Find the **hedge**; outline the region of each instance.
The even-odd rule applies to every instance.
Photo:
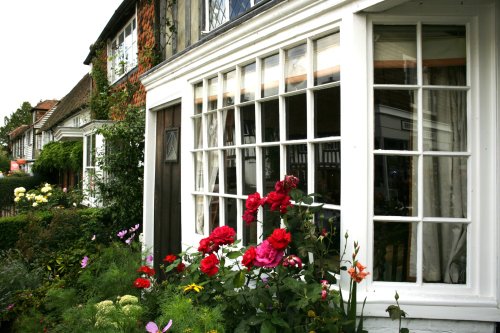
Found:
[[[19,237],[19,231],[25,228],[28,223],[28,219],[26,215],[16,215],[18,216],[6,217],[0,218],[0,250],[8,249],[14,247]]]
[[[0,209],[13,205],[14,193],[14,189],[18,187],[24,187],[27,191],[36,187],[40,185],[42,181],[41,177],[34,175],[36,176],[16,177],[6,177],[0,178]]]

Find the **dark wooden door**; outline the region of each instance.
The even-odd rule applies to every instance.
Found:
[[[178,254],[181,250],[181,217],[180,196],[181,176],[180,153],[181,144],[180,140],[181,108],[180,104],[158,111],[157,117],[156,146],[155,178],[154,247],[155,268],[157,268],[166,254]]]

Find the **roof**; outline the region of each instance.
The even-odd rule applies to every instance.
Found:
[[[10,140],[12,140],[14,139],[25,132],[30,126],[28,125],[20,125],[20,126],[16,128],[12,131],[8,133]]]
[[[41,129],[45,131],[55,126],[62,121],[75,114],[82,109],[88,106],[92,87],[92,80],[89,74],[86,74],[77,84],[61,101],[47,119]]]
[[[102,42],[113,36],[122,28],[135,12],[135,5],[137,0],[124,0],[116,10],[97,39],[90,47],[90,51],[85,60],[84,59],[84,64],[89,65],[96,51],[96,47]]]
[[[49,110],[59,102],[59,100],[44,100],[46,101],[41,101],[35,106],[30,110],[32,111],[39,110],[43,110],[47,111]]]

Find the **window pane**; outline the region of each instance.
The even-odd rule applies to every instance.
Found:
[[[204,176],[203,169],[203,152],[196,152],[195,154],[194,152],[195,164],[195,191],[203,191],[204,185],[204,181],[203,174]]]
[[[314,41],[314,84],[319,85],[340,80],[340,53],[339,55],[340,47],[340,33],[336,33]]]
[[[202,118],[200,117],[198,117],[193,119],[194,123],[194,136],[195,134],[194,141],[194,148],[202,148],[203,146],[203,135],[202,122]]]
[[[303,44],[285,51],[285,74],[286,92],[293,91],[300,89],[306,88],[307,83],[306,68],[307,70],[306,59],[306,44]]]
[[[467,225],[458,223],[423,223],[423,281],[429,283],[466,284],[467,270]]]
[[[278,94],[279,84],[279,55],[278,54],[262,59],[262,82],[261,93],[262,97],[266,97],[271,96]]]
[[[251,5],[250,0],[230,0],[230,19],[232,19],[236,17],[249,9],[250,9]]]
[[[242,144],[248,144],[255,143],[255,108],[254,104],[249,106],[245,106],[240,109],[241,127],[242,139]]]
[[[417,270],[416,266],[417,258],[417,223],[383,222],[374,222],[374,250],[373,254],[374,258],[373,279],[375,281],[416,282]]]
[[[209,0],[209,29],[211,30],[216,28],[228,20],[228,16],[225,5],[225,0]]]
[[[199,83],[194,86],[194,101],[195,99],[194,108],[194,112],[195,114],[199,114],[202,113],[203,92],[203,84],[201,83]]]
[[[316,199],[317,201],[329,204],[340,204],[340,181],[341,171],[340,167],[341,165],[340,142],[331,142],[325,143],[315,144],[315,188],[314,192],[319,194],[322,196]]]
[[[374,90],[375,134],[375,149],[394,150],[418,150],[417,109],[417,95],[416,91],[410,90]]]
[[[314,91],[314,112],[315,136],[316,138],[333,136],[340,136],[340,87],[335,87],[329,89]]]
[[[232,228],[236,231],[238,230],[237,205],[237,199],[231,198],[224,198],[225,208],[225,225],[226,225]]]
[[[407,26],[403,25],[399,26],[391,25],[393,26],[375,25],[373,30],[374,46],[374,84],[417,84],[416,65],[416,26]]]
[[[256,192],[256,165],[255,148],[246,148],[242,149],[243,161],[242,169],[243,173],[243,194],[252,194]]]
[[[438,217],[467,218],[467,157],[436,157],[424,156],[424,216],[429,217]]]
[[[208,154],[208,176],[209,186],[208,191],[211,192],[218,193],[219,191],[219,152],[217,151],[209,151]]]
[[[243,102],[250,101],[255,99],[256,77],[256,64],[252,63],[248,65],[241,68],[241,79],[240,83],[241,87],[241,92],[240,101]]]
[[[424,150],[441,151],[467,151],[467,92],[463,91],[431,90],[424,90],[423,95],[424,138]]]
[[[317,263],[319,260],[319,266],[324,268],[324,270],[334,272],[340,275],[340,237],[341,239],[340,211],[323,209],[320,213],[316,213],[314,219],[318,231],[324,236],[322,242],[327,250],[324,257],[322,258],[315,257],[314,259]]]
[[[279,181],[282,177],[280,174],[280,150],[278,146],[272,147],[266,147],[262,148],[263,160],[263,191],[263,195],[265,195],[272,191],[274,191],[274,187],[277,181]]]
[[[279,125],[279,104],[278,100],[274,100],[262,103],[261,104],[261,110],[262,132],[262,138],[263,142],[270,142],[279,141],[280,130]]]
[[[224,146],[231,146],[235,144],[234,138],[235,132],[235,126],[234,109],[229,109],[222,112],[224,125],[224,134],[223,138],[224,142],[223,141]]]
[[[398,156],[376,155],[375,158],[374,198],[374,209],[375,215],[396,216],[417,216],[417,158],[409,156]]]
[[[208,146],[211,147],[217,147],[218,143],[217,132],[218,125],[217,120],[217,113],[215,110],[214,112],[208,113],[206,116],[206,122],[208,129],[207,127],[208,133],[207,131],[208,139]]]
[[[464,26],[423,25],[422,30],[423,39],[422,42],[423,74],[424,84],[435,85],[466,86],[466,30]]]
[[[270,206],[267,206],[263,208],[263,222],[264,222],[262,226],[263,230],[263,239],[265,239],[271,235],[276,228],[280,228],[280,225],[281,221],[279,211],[271,211],[269,207]]]
[[[308,168],[307,149],[307,144],[302,144],[300,145],[292,145],[286,146],[287,164],[287,175],[293,175],[300,179],[297,188],[306,193],[308,192],[307,183],[307,172]]]
[[[255,222],[248,225],[245,223],[243,227],[243,245],[245,246],[252,245],[256,245],[257,243],[257,222],[256,224]]]
[[[211,233],[215,228],[219,226],[219,197],[215,196],[210,196],[208,197],[209,203],[209,233]]]
[[[217,109],[218,91],[218,77],[208,80],[208,110],[213,110]]]
[[[231,194],[237,194],[237,188],[236,165],[236,160],[235,149],[228,149],[223,151],[224,164],[225,168],[225,186],[224,193]]]
[[[306,96],[307,95],[303,94],[298,95],[286,97],[285,101],[286,113],[287,135],[287,140],[307,139],[307,111]]]
[[[235,79],[236,71],[234,70],[227,73],[223,74],[223,106],[229,106],[234,105],[234,99],[235,93],[234,95]]]
[[[203,235],[204,233],[204,197],[202,196],[197,196],[199,195],[195,196],[195,213],[196,217],[195,222],[195,232],[198,234]]]

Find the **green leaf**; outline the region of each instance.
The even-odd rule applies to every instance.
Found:
[[[242,255],[243,254],[239,251],[232,251],[234,252],[230,252],[227,254],[227,258],[232,259],[236,259]]]
[[[233,280],[234,287],[239,288],[240,288],[244,285],[245,281],[245,273],[244,271],[240,271],[240,272],[236,274]]]
[[[272,322],[267,320],[263,322],[260,331],[260,333],[276,333],[276,329],[272,323],[270,323]]]
[[[273,316],[271,319],[271,322],[276,325],[282,327],[289,328],[289,326],[287,322],[280,317]]]

